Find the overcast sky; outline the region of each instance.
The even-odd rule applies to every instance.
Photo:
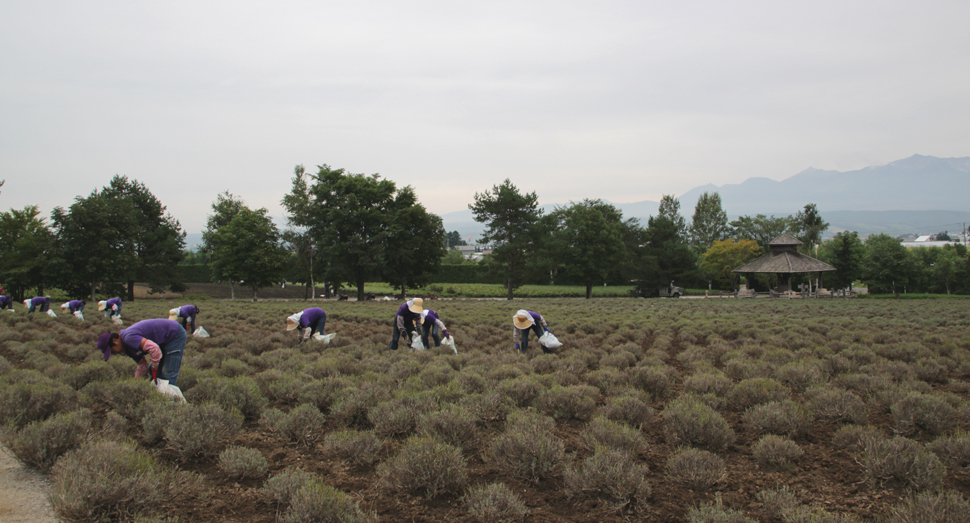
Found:
[[[562,203],[589,197],[627,203],[681,194],[698,185],[737,183],[755,175],[780,180],[811,167],[844,171],[894,161],[916,153],[944,157],[970,156],[970,3],[966,1],[636,1],[340,2],[168,1],[164,2],[0,0],[0,177],[7,180],[0,196],[0,210],[38,204],[44,213],[104,185],[117,173],[144,182],[189,232],[200,232],[217,193],[227,190],[277,216],[297,163],[312,171],[324,163],[356,173],[376,174],[414,188],[428,210],[440,214],[467,208],[474,196],[509,177],[521,190],[538,192],[540,203]]]

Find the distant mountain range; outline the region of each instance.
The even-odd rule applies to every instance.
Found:
[[[949,158],[915,155],[884,165],[843,172],[810,168],[781,181],[761,177],[751,178],[739,184],[714,185],[710,184],[694,188],[679,196],[682,214],[689,223],[698,198],[705,192],[717,192],[721,195],[723,208],[731,219],[744,215],[762,214],[780,216],[794,215],[809,203],[815,203],[830,227],[826,234],[831,235],[844,230],[856,231],[863,235],[882,233],[897,235],[931,234],[943,231],[957,232],[970,222],[970,157]],[[483,228],[468,209],[441,215],[446,231],[458,231],[462,238],[473,243],[480,238]],[[643,201],[631,203],[613,203],[626,218],[637,217],[645,224],[649,217],[658,214],[659,202]],[[201,233],[189,233],[186,239],[187,248],[192,248],[201,243]],[[541,206],[545,213],[553,211],[555,204]],[[282,228],[286,221],[278,217],[277,222]]]
[[[970,157],[949,158],[916,155],[885,165],[868,167],[854,171],[842,172],[810,168],[781,181],[761,177],[749,179],[741,183],[718,186],[712,184],[696,187],[679,196],[683,216],[689,221],[698,198],[705,192],[720,193],[723,207],[731,219],[744,215],[762,214],[779,216],[794,215],[809,203],[815,203],[830,227],[826,234],[832,235],[843,230],[857,231],[862,235],[885,233],[893,235],[930,234],[946,230],[952,233],[960,231],[965,223],[970,224]],[[463,238],[477,240],[484,228],[473,219],[470,209],[441,215],[447,231],[459,231]],[[636,217],[645,222],[659,211],[659,201],[613,204],[622,211],[625,218]],[[543,209],[548,213],[556,205],[544,205]]]

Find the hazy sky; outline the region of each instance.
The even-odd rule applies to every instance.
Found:
[[[338,2],[169,1],[165,2],[0,0],[0,177],[8,180],[0,195],[0,209],[36,204],[46,213],[106,184],[116,172],[145,183],[189,232],[200,232],[217,193],[227,190],[278,216],[296,163],[312,171],[324,163],[356,173],[378,173],[400,185],[412,185],[428,210],[439,214],[464,209],[474,196],[508,177],[523,190],[537,192],[541,203],[559,203],[591,197],[623,202],[654,200],[704,184],[739,183],[753,175],[782,180],[808,167],[850,170],[921,154],[945,157],[970,156],[970,3],[966,1],[640,1]]]

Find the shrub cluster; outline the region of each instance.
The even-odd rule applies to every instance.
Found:
[[[352,499],[349,495],[325,483],[321,480],[312,480],[307,483],[292,496],[290,503],[281,520],[282,523],[304,523],[308,522],[329,523],[377,523],[378,519],[376,514],[366,513],[360,509],[359,504]]]
[[[47,472],[63,454],[78,447],[88,439],[92,423],[92,413],[87,408],[77,411],[58,414],[44,421],[36,421],[19,430],[9,430],[2,433],[2,442],[18,460],[28,465]]]
[[[381,441],[373,431],[361,431],[350,429],[351,430],[336,431],[327,435],[324,440],[325,448],[343,459],[351,461],[360,465],[370,465],[377,461],[382,445]]]
[[[318,439],[325,417],[316,406],[309,404],[302,404],[286,413],[276,409],[269,409],[265,411],[260,419],[260,426],[281,438],[290,441],[306,446],[310,446]]]
[[[671,401],[663,412],[665,432],[668,442],[674,445],[690,445],[717,451],[722,451],[731,445],[735,439],[735,434],[726,420],[717,412],[694,396],[686,395]]]
[[[682,448],[669,457],[666,466],[666,473],[674,481],[683,484],[689,488],[700,491],[706,491],[723,481],[726,473],[726,467],[723,459],[712,453],[704,450],[692,448]]]
[[[235,446],[231,446],[222,451],[219,455],[218,463],[219,467],[228,477],[237,479],[258,478],[264,477],[268,472],[269,468],[269,464],[267,460],[259,450],[250,448]]]
[[[795,442],[777,435],[769,434],[759,439],[752,448],[752,453],[754,457],[762,466],[769,467],[788,468],[794,460],[802,456],[804,452]]]
[[[520,498],[509,488],[503,483],[493,483],[486,485],[476,486],[469,489],[463,497],[470,515],[481,523],[514,523],[523,521],[530,511]]]
[[[193,498],[202,492],[202,482],[199,476],[162,465],[149,453],[136,449],[133,444],[110,442],[94,442],[68,453],[52,467],[53,486],[49,498],[53,509],[58,518],[67,521],[105,521],[124,520],[127,514],[164,511],[166,504],[177,497],[183,500]]]
[[[461,491],[468,482],[467,466],[460,449],[427,437],[415,436],[407,439],[397,455],[378,466],[379,483],[388,490],[406,493],[423,493],[428,497],[434,497],[441,493]]]
[[[890,439],[872,441],[864,451],[863,462],[868,480],[873,483],[895,482],[909,489],[917,491],[935,489],[941,485],[946,469],[937,456],[916,442],[901,436]]]
[[[491,445],[491,455],[497,466],[528,481],[535,482],[554,476],[562,470],[564,459],[564,446],[561,440],[553,434],[554,422],[551,418],[524,411],[518,411],[509,416],[504,433],[494,438]]]
[[[579,495],[603,497],[615,501],[617,509],[632,504],[636,506],[643,506],[650,494],[650,489],[645,477],[648,472],[647,466],[638,464],[627,451],[613,449],[605,447],[597,447],[593,455],[581,462],[566,469],[564,473],[565,492],[571,496]]]

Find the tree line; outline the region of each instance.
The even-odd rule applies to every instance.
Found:
[[[769,252],[769,242],[785,232],[801,241],[800,251],[833,265],[838,271],[826,273],[815,283],[834,289],[846,288],[858,281],[866,283],[872,292],[901,292],[970,293],[970,259],[963,245],[914,249],[903,247],[898,239],[881,233],[868,238],[865,244],[856,232],[844,231],[824,243],[821,238],[829,226],[813,203],[806,204],[802,210],[788,216],[744,215],[730,221],[717,192],[706,192],[699,197],[689,223],[681,213],[679,200],[670,194],[662,197],[658,213],[643,224],[636,218],[624,219],[620,210],[601,200],[586,200],[559,207],[547,215],[537,206],[537,194],[520,192],[509,180],[475,196],[475,202],[469,206],[477,220],[487,226],[481,242],[496,244],[494,251],[482,261],[504,276],[510,300],[515,287],[525,283],[585,284],[588,299],[595,284],[635,284],[637,295],[649,295],[675,281],[683,286],[737,290],[741,282],[733,269]],[[764,292],[777,285],[777,275],[747,275],[745,285]],[[796,275],[793,284],[810,283],[817,274]]]
[[[122,294],[134,300],[134,282],[147,282],[152,292],[185,289],[177,266],[184,260],[206,263],[213,280],[229,283],[234,297],[237,284],[251,290],[254,301],[260,288],[286,280],[312,288],[315,282],[349,283],[363,300],[365,282],[384,281],[402,290],[423,285],[439,271],[448,248],[463,244],[457,232],[446,233],[440,218],[424,209],[410,186],[400,187],[379,175],[354,174],[322,164],[314,174],[297,165],[290,190],[281,202],[287,214],[288,229],[280,231],[265,208],[253,209],[228,191],[215,197],[198,253],[186,253],[183,228],[143,183],[120,176],[65,208],[55,207],[48,224],[34,205],[0,214],[0,281],[18,301],[30,290],[56,287],[75,297]],[[535,192],[524,193],[508,180],[476,195],[469,207],[485,229],[479,241],[494,247],[481,263],[505,283],[509,300],[523,283],[584,285],[588,299],[595,284],[632,284],[644,295],[675,281],[684,286],[736,289],[740,282],[731,270],[767,252],[769,241],[785,232],[803,241],[802,251],[835,266],[839,271],[824,275],[826,287],[844,288],[861,279],[877,292],[970,292],[970,263],[963,245],[909,250],[892,237],[877,234],[864,243],[855,232],[842,232],[823,244],[821,237],[828,227],[813,203],[789,216],[743,215],[730,222],[717,192],[701,194],[689,223],[681,213],[678,198],[664,194],[658,213],[643,223],[638,218],[624,218],[616,207],[599,199],[587,199],[542,212]],[[763,291],[777,284],[771,274],[748,277],[747,286]]]

